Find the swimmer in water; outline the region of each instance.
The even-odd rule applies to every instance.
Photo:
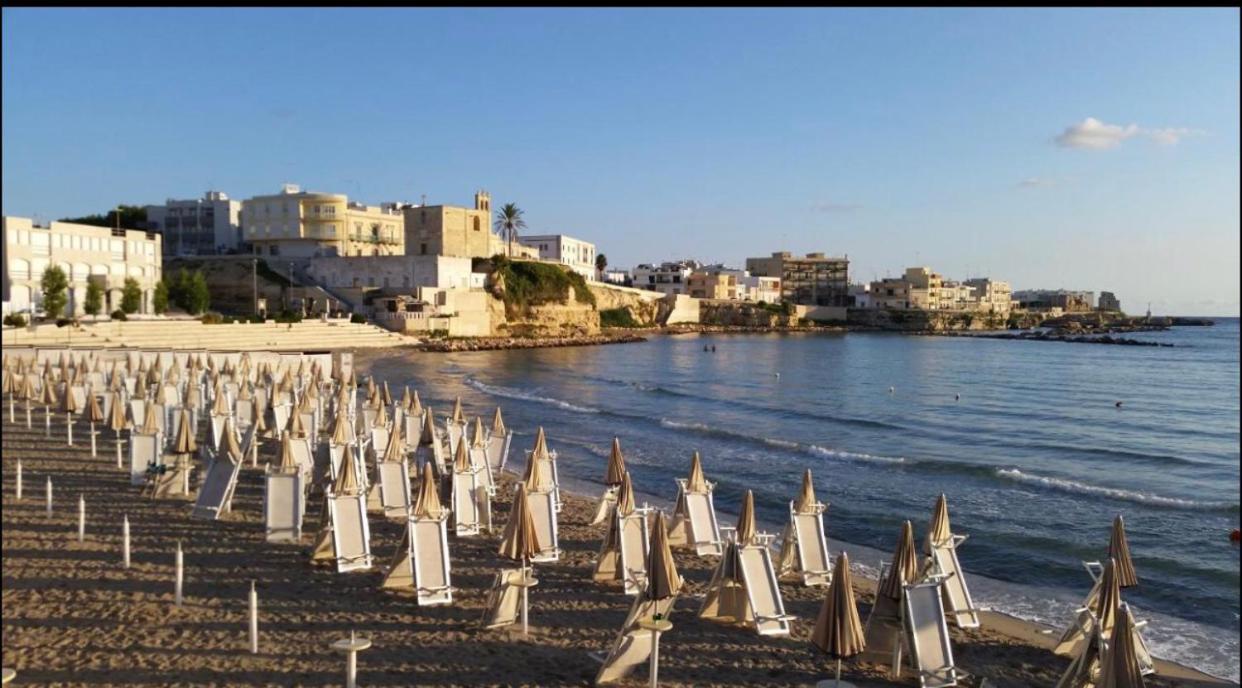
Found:
[[[1117,401],[1116,403],[1115,401],[1115,407],[1119,409],[1122,407],[1122,403],[1121,401]]]
[[[959,401],[960,399],[960,393],[956,393],[955,396],[955,401]]]

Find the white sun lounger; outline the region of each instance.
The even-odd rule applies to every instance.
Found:
[[[129,461],[132,486],[146,484],[148,467],[158,463],[162,441],[158,434],[152,435],[134,432],[130,434],[129,447]]]
[[[211,429],[211,445],[214,450],[219,451],[223,431],[229,416],[225,415],[213,415],[210,417]]]
[[[329,502],[333,526],[332,535],[338,572],[370,569],[372,565],[369,537],[369,526],[366,514],[365,498],[359,495],[342,495],[330,497]]]
[[[130,416],[130,426],[136,428],[141,427],[145,418],[145,412],[146,400],[141,398],[130,398],[128,405],[128,409]]]
[[[1088,639],[1094,627],[1094,617],[1090,610],[1095,607],[1100,591],[1102,566],[1097,562],[1082,562],[1093,581],[1093,586],[1081,605],[1075,611],[1075,618],[1063,633],[1053,650],[1055,654],[1066,656],[1080,654],[1079,645]]]
[[[647,573],[646,568],[646,561],[649,550],[649,530],[647,517],[650,510],[645,508],[636,510],[626,517],[620,519],[620,548],[619,565],[621,569],[625,595],[637,595],[645,586]]]
[[[203,485],[200,489],[191,515],[193,519],[210,520],[218,519],[220,514],[229,510],[240,467],[240,462],[235,463],[227,457],[217,456],[210,461]]]
[[[283,431],[288,427],[289,418],[292,408],[290,404],[279,404],[271,407],[273,418],[273,424],[268,428],[277,434]]]
[[[374,453],[377,457],[382,456],[388,444],[390,436],[390,430],[386,427],[372,427],[369,433],[370,445]]]
[[[309,412],[303,412],[299,413],[308,438],[312,445],[317,444],[319,433],[317,414],[313,411]]]
[[[485,629],[491,629],[511,625],[517,622],[519,617],[521,601],[521,588],[513,583],[523,579],[523,570],[518,568],[509,568],[500,570],[495,576],[486,600],[482,623]]]
[[[238,399],[233,403],[235,421],[239,429],[244,429],[255,424],[256,410],[254,399]]]
[[[755,617],[754,621],[758,635],[771,636],[786,636],[790,634],[792,616],[786,614],[768,547],[764,545],[749,545],[738,548],[742,566],[742,573],[751,609]]]
[[[393,563],[380,587],[415,589],[419,606],[432,606],[452,603],[452,590],[450,576],[450,564],[447,542],[446,517],[435,519],[408,519],[407,530]]]
[[[797,513],[794,509],[794,502],[790,501],[790,508],[793,542],[784,546],[792,545],[796,550],[796,556],[793,560],[797,566],[796,571],[801,573],[804,585],[809,586],[828,586],[831,581],[831,560],[827,545],[823,522],[823,511],[822,506],[814,513]]]
[[[485,447],[469,448],[468,453],[471,464],[478,476],[479,485],[486,490],[488,497],[495,495],[497,488],[492,470],[487,459]]]
[[[408,467],[404,461],[394,461],[377,463],[381,504],[385,516],[392,519],[405,519],[412,505]]]
[[[941,580],[904,586],[904,619],[908,641],[910,662],[917,675],[921,688],[945,688],[956,685],[963,674],[955,667],[942,601]]]
[[[711,490],[707,492],[689,492],[685,490],[686,479],[678,477],[677,482],[682,493],[688,514],[688,542],[700,556],[710,555],[719,556],[722,552],[722,542],[714,508],[713,494]]]
[[[493,435],[489,436],[486,447],[487,458],[489,465],[494,473],[498,473],[503,470],[506,462],[513,434],[512,431],[508,431],[501,435]]]
[[[451,503],[450,507],[454,523],[454,529],[457,536],[470,536],[479,534],[482,525],[481,513],[484,505],[488,500],[485,488],[479,484],[477,471],[462,473],[454,471],[451,477]]]
[[[623,679],[639,667],[648,664],[653,647],[654,632],[639,628],[636,623],[640,619],[649,619],[659,613],[663,618],[667,618],[676,600],[675,596],[655,602],[639,597],[634,600],[625,622],[615,638],[607,654],[603,656],[593,655],[595,659],[602,661],[602,665],[595,679],[595,685],[603,685]]]
[[[616,486],[610,486],[606,488],[599,501],[596,512],[592,520],[591,525],[597,525],[605,522],[611,513],[616,504],[619,488]]]
[[[974,604],[962,573],[956,550],[958,545],[966,540],[966,536],[953,535],[951,542],[932,547],[932,556],[935,571],[945,576],[942,588],[947,617],[959,628],[978,628],[980,624],[978,610],[974,608]]]
[[[559,555],[557,517],[555,507],[553,490],[545,492],[531,492],[527,494],[528,506],[531,513],[541,550],[531,561],[536,562],[558,561]]]
[[[445,419],[446,435],[449,441],[448,446],[454,450],[465,433],[466,424],[462,423],[454,423],[451,419]]]
[[[402,414],[403,431],[403,436],[406,440],[406,451],[411,452],[415,451],[417,447],[417,439],[421,437],[423,422],[423,414],[413,415],[406,412]]]
[[[269,472],[265,477],[264,511],[266,542],[300,542],[304,509],[302,503],[304,498],[301,473],[277,473]]]

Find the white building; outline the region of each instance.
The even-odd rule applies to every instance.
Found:
[[[779,277],[754,275],[749,270],[731,269],[724,272],[735,276],[737,283],[737,299],[743,301],[773,303],[779,303],[781,299],[781,286]]]
[[[240,217],[242,202],[229,199],[225,192],[209,191],[200,199],[181,200],[167,199],[164,205],[146,205],[148,228],[163,235],[163,249],[169,256],[222,254],[239,250],[242,242],[242,227]]]
[[[538,250],[540,259],[560,263],[569,267],[590,281],[596,281],[596,248],[594,244],[565,235],[546,235],[519,236],[517,243]]]
[[[162,275],[161,236],[157,233],[138,230],[118,229],[53,221],[49,227],[36,227],[30,218],[3,217],[4,252],[3,313],[41,311],[42,297],[41,279],[48,265],[60,265],[69,281],[65,314],[83,315],[88,282],[97,281],[104,289],[103,315],[120,309],[125,278],[136,279],[143,295],[139,313],[151,313],[154,290]]]
[[[987,278],[966,279],[963,284],[974,288],[973,298],[977,303],[978,310],[995,313],[1007,316],[1011,309],[1013,293],[1009,282]]]
[[[622,286],[628,286],[632,283],[632,279],[628,270],[618,269],[606,269],[603,274],[603,281],[610,284],[614,284]]]
[[[647,264],[640,264],[633,269],[633,287],[658,292],[664,295],[677,294],[685,295],[689,293],[688,282],[692,273],[702,265],[696,261],[689,260],[685,261],[666,262],[659,265]]]

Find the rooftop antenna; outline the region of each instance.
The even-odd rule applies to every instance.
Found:
[[[426,206],[426,195],[425,193],[421,195],[421,204],[422,206]]]

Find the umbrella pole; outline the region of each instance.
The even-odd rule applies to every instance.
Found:
[[[31,406],[28,400],[25,407],[26,415],[26,426],[29,431],[32,428],[31,415]]]
[[[95,425],[93,421],[89,423],[90,428],[91,448],[91,454],[92,458],[97,458],[97,444],[96,440]]]
[[[523,585],[522,590],[522,608],[521,612],[523,636],[524,638],[528,637],[528,594],[529,586]],[[528,564],[527,560],[524,556],[522,574],[523,579],[527,579],[527,573],[526,569]]]
[[[835,678],[836,688],[840,688],[840,683],[842,664],[842,660],[838,656],[836,666],[836,674]]]
[[[73,446],[73,439],[72,428],[73,424],[72,419],[72,413],[66,413],[67,442],[68,446]]]
[[[115,440],[117,463],[117,469],[123,469],[122,455],[121,440],[120,435],[120,431],[116,431],[116,442]]]
[[[45,437],[50,438],[50,406],[45,405]]]

